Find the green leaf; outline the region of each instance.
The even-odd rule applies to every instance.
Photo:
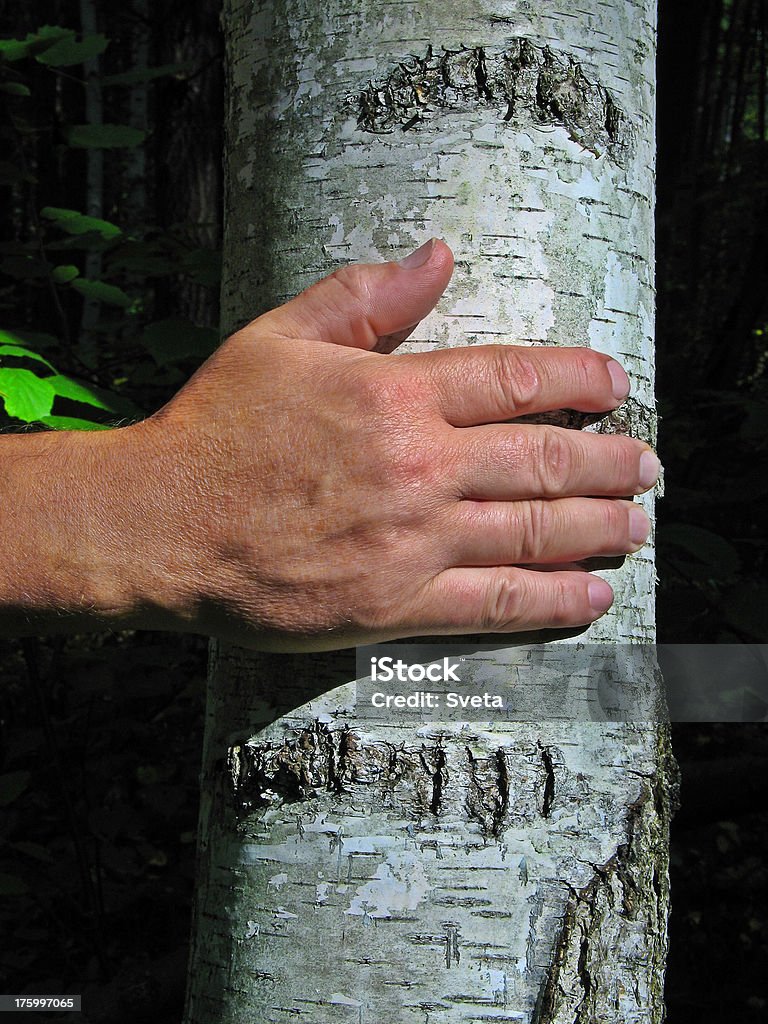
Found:
[[[117,411],[109,404],[88,384],[63,375],[56,375],[45,378],[52,387],[56,395],[60,397],[90,405],[111,412]]]
[[[31,42],[14,39],[0,39],[0,57],[10,62],[21,59],[29,55]]]
[[[0,896],[6,896],[23,895],[28,891],[28,887],[18,876],[10,875],[4,872],[0,872]]]
[[[28,34],[27,39],[34,45],[44,44],[48,46],[61,39],[72,39],[76,36],[74,30],[64,28],[59,26],[45,25],[33,34]]]
[[[0,344],[0,356],[5,355],[9,355],[18,358],[25,358],[41,362],[52,370],[55,370],[51,363],[39,354],[21,346],[13,345],[6,345]]]
[[[208,357],[219,345],[219,335],[215,329],[201,327],[183,319],[169,318],[149,325],[138,340],[150,353],[159,366],[165,366],[183,359],[193,357],[201,360]]]
[[[73,265],[61,265],[54,268],[52,272],[52,276],[55,282],[59,284],[65,284],[73,280],[79,276],[79,269]]]
[[[77,278],[70,282],[72,287],[87,298],[124,308],[129,307],[133,301],[123,290],[116,286],[83,278]]]
[[[44,26],[36,33],[29,33],[25,40],[11,39],[0,39],[0,56],[9,62],[19,60],[32,55],[41,53],[50,48],[59,40],[74,39],[75,35],[74,31],[54,26]]]
[[[49,427],[55,430],[71,430],[86,431],[107,430],[112,428],[107,424],[99,423],[75,417],[57,416],[52,415],[40,417],[40,422]]]
[[[55,396],[54,390],[46,380],[25,369],[0,368],[0,394],[3,398],[6,412],[10,416],[16,417],[26,422],[33,422],[50,414]]]
[[[16,800],[16,799],[27,787],[30,777],[30,772],[26,771],[15,771],[0,776],[0,806],[7,806]]]
[[[102,53],[107,47],[110,41],[102,34],[91,34],[83,37],[82,41],[77,41],[73,38],[64,38],[47,48],[35,57],[37,61],[48,66],[61,67],[79,64],[90,58]]]
[[[157,78],[180,74],[194,66],[192,61],[175,64],[169,64],[137,69],[127,72],[102,77],[102,86],[127,85],[140,84]]]
[[[57,227],[72,235],[78,235],[90,232],[97,232],[106,240],[117,238],[122,234],[121,229],[114,224],[104,220],[86,215],[70,209],[50,207],[46,206],[41,211],[41,216],[56,223]]]
[[[31,91],[25,84],[17,82],[5,82],[0,84],[0,92],[10,95],[17,96],[27,97],[31,95]]]
[[[22,329],[17,329],[9,330],[0,328],[0,343],[14,344],[24,346],[31,346],[37,349],[42,349],[58,347],[60,343],[58,339],[51,335],[41,332],[30,331]]]
[[[130,148],[140,145],[144,140],[146,136],[145,132],[129,126],[110,124],[86,124],[70,126],[64,130],[64,136],[68,145],[76,148]]]

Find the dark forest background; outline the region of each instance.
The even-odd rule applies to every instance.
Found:
[[[222,174],[223,46],[218,23],[220,0],[122,0],[37,0],[32,4],[0,0],[0,218],[0,395],[0,429],[101,428],[151,413],[166,401],[217,343]],[[83,992],[86,1022],[177,1024],[182,1008],[191,899],[207,643],[203,638],[133,632],[2,643],[0,673],[0,992]],[[768,405],[768,272],[767,0],[660,0],[658,217],[658,368],[661,457],[666,469],[666,496],[658,507],[659,641],[667,643],[768,643],[766,514]],[[768,729],[759,723],[674,725],[675,749],[682,768],[682,805],[674,823],[672,854],[673,908],[667,994],[670,1024],[721,1018],[752,1024],[768,1018]]]

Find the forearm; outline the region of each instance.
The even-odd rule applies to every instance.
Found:
[[[52,432],[0,436],[0,633],[19,636],[104,628],[128,628],[147,624],[152,610],[147,581],[153,574],[142,564],[141,529],[146,522],[131,503],[130,428],[96,433]]]

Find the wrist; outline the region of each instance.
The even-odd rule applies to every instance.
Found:
[[[144,424],[100,432],[53,432],[0,436],[0,629],[8,634],[25,635],[105,628],[183,628],[183,619],[191,615],[191,604],[179,579],[173,577],[173,553],[158,551],[161,539],[156,536],[157,523],[152,506],[152,454]]]

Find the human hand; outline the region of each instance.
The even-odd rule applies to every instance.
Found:
[[[626,396],[629,384],[619,365],[603,355],[581,348],[482,346],[390,357],[386,355],[432,309],[452,276],[452,254],[443,242],[428,243],[427,262],[411,270],[394,263],[346,266],[231,336],[169,404],[148,420],[123,430],[124,474],[121,501],[140,512],[144,527],[139,558],[154,569],[153,616],[168,627],[195,630],[268,650],[317,650],[416,635],[507,632],[588,624],[611,606],[610,585],[572,564],[589,556],[618,556],[639,549],[650,528],[644,511],[618,496],[641,493],[654,483],[659,465],[646,444],[631,439],[504,421],[564,407],[590,412],[614,409]]]
[[[596,413],[618,406],[629,390],[624,370],[606,356],[581,348],[483,346],[395,356],[387,355],[437,303],[452,274],[453,256],[444,242],[431,242],[419,252],[427,261],[407,268],[396,263],[346,266],[232,335],[165,407],[142,423],[99,434],[42,434],[1,438],[2,466],[15,499],[7,526],[0,520],[0,553],[7,570],[0,598],[1,619],[17,633],[92,627],[96,624],[201,632],[265,650],[318,650],[417,635],[510,632],[583,626],[600,616],[612,603],[611,587],[574,563],[589,557],[622,555],[640,548],[650,528],[645,512],[620,496],[640,493],[654,483],[659,465],[647,445],[629,438],[514,422],[514,418],[564,408]]]

